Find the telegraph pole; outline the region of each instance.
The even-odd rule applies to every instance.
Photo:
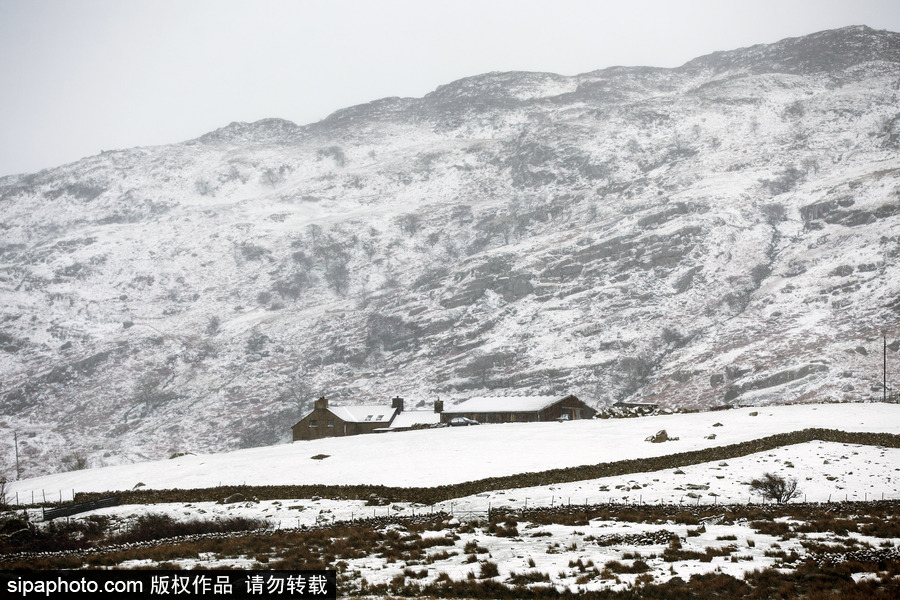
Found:
[[[17,432],[14,432],[15,460],[16,458],[16,479],[20,481],[20,473],[19,460],[18,451]]]
[[[887,369],[886,370],[887,362],[887,356],[886,329],[883,332],[883,401],[886,402],[887,400],[887,385],[886,381],[887,379],[886,375]]]

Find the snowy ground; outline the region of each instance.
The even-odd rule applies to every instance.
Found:
[[[462,428],[449,428],[325,439],[244,450],[214,455],[189,455],[166,460],[63,473],[9,483],[7,492],[24,503],[43,500],[70,500],[74,492],[130,490],[139,484],[148,489],[203,488],[222,485],[365,484],[406,487],[426,487],[559,468],[670,454],[742,442],[775,434],[814,428],[900,434],[900,405],[876,404],[829,404],[752,408],[628,419],[493,425]],[[644,440],[662,429],[678,440],[655,444]],[[882,485],[872,493],[891,493],[894,486]],[[670,490],[664,498],[676,498],[678,490]],[[598,497],[599,493],[585,492],[576,496]],[[627,495],[609,493],[607,497]],[[328,458],[312,460],[323,454]]]
[[[112,518],[113,528],[125,529],[133,518],[150,513],[165,513],[179,520],[218,519],[240,516],[266,520],[272,529],[295,529],[372,517],[448,513],[448,529],[422,532],[422,536],[451,536],[454,542],[429,548],[426,561],[392,560],[377,554],[346,560],[345,591],[353,591],[364,579],[368,585],[390,584],[403,574],[421,584],[430,584],[442,577],[463,581],[487,562],[498,565],[497,581],[511,582],[516,574],[539,573],[550,579],[536,584],[581,590],[628,588],[639,577],[655,582],[714,571],[739,577],[752,570],[785,565],[777,556],[809,554],[803,543],[833,541],[832,533],[806,533],[786,539],[760,533],[746,522],[690,524],[672,522],[655,524],[596,519],[581,525],[537,524],[519,516],[516,536],[499,536],[486,530],[488,509],[499,515],[522,508],[609,503],[702,505],[762,503],[764,499],[752,495],[747,482],[768,472],[799,480],[799,502],[900,499],[900,449],[815,441],[731,459],[652,472],[544,486],[479,493],[430,506],[402,503],[372,507],[363,502],[305,498],[257,502],[126,505],[94,511]],[[131,473],[120,467],[78,472],[14,483],[12,491],[23,495],[38,485],[70,485],[79,490],[110,490],[131,487],[136,479],[152,487],[201,486],[238,482],[259,483],[377,482],[392,485],[425,485],[578,464],[660,454],[740,441],[810,427],[900,434],[900,406],[872,404],[777,407],[620,420],[446,429],[298,443],[205,457],[196,456],[134,466]],[[204,554],[170,562],[185,568],[267,568],[253,557]],[[879,548],[900,547],[900,538],[874,538],[853,532],[839,539],[845,545]],[[662,557],[673,536],[680,538],[683,551],[719,553],[710,560],[667,560]],[[662,428],[681,440],[659,444],[646,443],[645,438]],[[120,567],[155,566],[151,560],[127,560]],[[631,568],[645,562],[636,573],[616,572],[616,567]],[[627,536],[613,545],[602,542],[613,535]],[[329,459],[309,460],[311,455],[331,452]],[[651,534],[660,534],[652,541],[629,541]],[[408,534],[403,524],[384,526]],[[704,437],[714,431],[716,440]]]
[[[788,539],[757,532],[745,521],[696,525],[635,523],[595,519],[585,525],[535,524],[522,517],[517,524],[518,535],[507,537],[490,534],[486,526],[487,511],[565,504],[616,502],[638,503],[683,502],[686,508],[696,504],[763,502],[758,496],[751,497],[746,481],[767,471],[798,478],[802,496],[810,501],[900,498],[900,450],[832,443],[812,442],[729,460],[648,473],[555,485],[544,488],[527,488],[486,493],[429,506],[400,503],[377,507],[366,506],[364,502],[302,499],[225,504],[205,503],[116,506],[91,513],[110,516],[120,529],[133,519],[149,512],[164,513],[180,520],[221,519],[240,516],[267,520],[274,529],[294,529],[377,516],[421,514],[441,511],[454,514],[446,530],[421,533],[425,536],[454,536],[453,545],[432,547],[425,561],[394,560],[375,554],[348,561],[342,593],[349,593],[364,579],[368,585],[390,585],[398,576],[415,571],[417,584],[428,585],[444,575],[459,581],[478,574],[482,563],[495,563],[498,569],[497,581],[510,582],[516,574],[535,573],[549,575],[549,581],[537,584],[577,590],[626,589],[643,575],[645,581],[660,583],[677,576],[687,581],[695,573],[721,572],[740,578],[746,572],[771,567],[786,568],[777,555],[807,556],[803,542],[834,543],[833,533],[811,533]],[[201,555],[167,562],[186,568],[267,568],[253,556]],[[692,559],[666,560],[663,556],[672,535],[679,537],[682,551],[704,553],[711,549],[718,554],[708,561]],[[850,532],[840,543],[880,548],[900,546],[900,539],[881,539]],[[642,560],[647,569],[639,573],[612,573],[606,565],[632,567]],[[155,567],[153,560],[127,560],[118,565],[122,568]],[[602,540],[618,535],[627,540],[647,538],[649,534],[658,534],[654,541],[621,541],[607,546]],[[481,523],[472,529],[459,529],[460,525],[474,520]],[[480,549],[474,558],[464,549],[473,545]],[[405,526],[388,525],[403,534],[409,535]]]
[[[489,509],[494,510],[609,503],[677,503],[695,505],[763,503],[765,499],[751,493],[748,482],[768,472],[798,479],[801,494],[796,500],[812,502],[900,499],[900,450],[823,442],[810,442],[722,462],[713,462],[667,470],[536,487],[486,492],[429,506],[400,502],[384,506],[367,506],[365,501],[342,501],[326,499],[294,499],[226,504],[206,502],[118,506],[92,512],[125,520],[149,512],[167,513],[181,520],[241,517],[266,519],[274,528],[290,528],[372,517],[415,515],[442,511],[464,519],[471,517],[485,517]]]

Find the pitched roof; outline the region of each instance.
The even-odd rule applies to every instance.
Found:
[[[395,415],[396,409],[390,406],[382,405],[363,405],[361,406],[329,406],[328,409],[332,414],[346,422],[367,423],[382,423],[387,424],[391,422]]]
[[[437,413],[432,410],[416,410],[414,411],[405,411],[398,414],[391,423],[390,429],[407,428],[417,425],[435,425],[440,423],[440,413]]]
[[[559,401],[569,397],[569,395],[562,396],[520,396],[498,397],[474,397],[453,406],[444,409],[444,413],[481,413],[504,412],[534,412],[539,411]]]

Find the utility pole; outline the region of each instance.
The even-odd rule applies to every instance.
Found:
[[[886,367],[887,365],[887,356],[886,329],[883,332],[883,401],[886,402],[887,400],[887,379],[886,375],[887,371]]]
[[[14,432],[15,460],[16,458],[16,479],[20,481],[20,473],[19,460],[18,451],[17,432]]]

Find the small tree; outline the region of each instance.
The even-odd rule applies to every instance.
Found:
[[[751,481],[750,487],[765,498],[781,503],[785,503],[800,495],[796,478],[786,478],[770,473],[765,473],[762,478]]]

